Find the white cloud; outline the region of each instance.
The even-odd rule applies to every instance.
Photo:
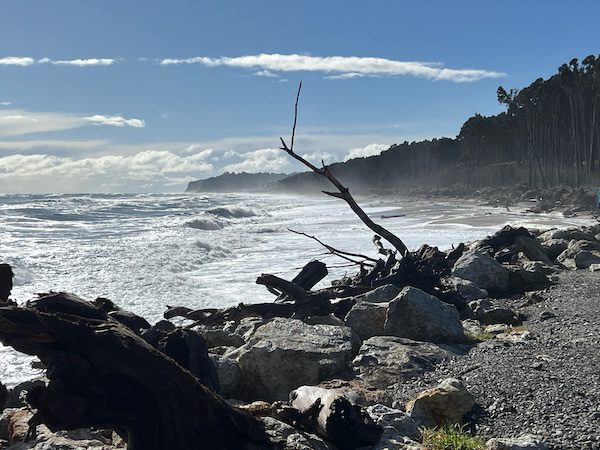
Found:
[[[253,73],[254,76],[264,77],[273,78],[278,78],[281,76],[269,70],[261,70]]]
[[[137,128],[141,128],[145,127],[145,123],[142,119],[132,118],[126,118],[119,116],[115,116],[95,115],[84,117],[75,114],[54,112],[36,112],[19,109],[6,109],[0,111],[0,138],[44,132],[59,131],[77,128],[89,125],[106,125],[119,127],[123,127],[127,126]]]
[[[37,61],[41,64],[50,64],[60,66],[75,66],[79,67],[102,66],[109,66],[115,63],[116,59],[104,58],[75,59],[71,60],[53,60],[48,58],[44,58]]]
[[[477,69],[453,69],[445,68],[439,63],[411,61],[403,61],[374,57],[338,56],[319,57],[307,55],[291,54],[260,54],[235,57],[221,57],[217,58],[203,57],[197,57],[182,59],[164,59],[159,61],[159,65],[199,64],[209,67],[225,66],[263,71],[278,72],[305,71],[339,74],[344,78],[354,78],[362,76],[412,76],[435,80],[447,80],[457,82],[467,82],[480,80],[486,78],[496,78],[504,76],[504,73]]]
[[[18,154],[0,157],[0,192],[104,192],[117,190],[126,191],[141,191],[164,190],[166,186],[178,186],[181,190],[181,183],[195,178],[202,173],[210,172],[214,167],[206,160],[206,154],[198,154],[183,156],[167,151],[148,150],[131,155],[108,155],[97,157],[88,157],[77,159],[69,157],[40,154],[28,155]]]
[[[0,101],[0,106],[11,106],[12,104],[11,102],[7,101]]]
[[[4,57],[0,59],[0,66],[14,66],[25,67],[37,64],[50,64],[58,66],[73,66],[80,67],[103,66],[110,66],[117,62],[117,59],[107,58],[91,58],[83,59],[61,60],[55,60],[48,58],[36,59],[29,57]]]
[[[93,115],[94,116],[85,117],[82,119],[97,125],[106,125],[111,126],[122,127],[127,126],[137,128],[144,128],[145,124],[144,120],[135,118],[127,119],[121,116],[115,116]]]
[[[363,147],[351,148],[348,153],[344,158],[344,161],[347,161],[351,159],[371,156],[380,154],[383,151],[388,149],[391,145],[387,145],[374,143]]]
[[[27,57],[4,57],[0,59],[0,66],[18,66],[23,67],[32,65],[36,62],[33,58]]]
[[[236,173],[245,172],[255,173],[260,172],[285,172],[289,167],[289,156],[280,149],[272,148],[266,148],[244,153],[239,155],[242,160],[243,161],[225,166],[224,171]]]

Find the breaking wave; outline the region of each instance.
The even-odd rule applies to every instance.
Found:
[[[219,230],[223,228],[225,224],[222,222],[214,218],[199,218],[186,222],[185,225],[190,228],[202,230]]]
[[[256,211],[250,208],[239,207],[235,206],[228,206],[226,207],[219,207],[208,210],[207,212],[216,216],[227,218],[242,218],[253,217],[259,215]]]

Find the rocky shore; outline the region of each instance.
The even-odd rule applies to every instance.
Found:
[[[487,238],[446,253],[436,253],[451,269],[442,279],[443,288],[429,293],[415,287],[389,284],[327,299],[328,314],[310,314],[307,305],[293,305],[281,298],[271,307],[244,305],[226,310],[194,311],[181,307],[167,309],[165,321],[152,326],[128,313],[106,308],[106,301],[84,302],[64,294],[52,294],[24,307],[0,306],[0,341],[39,354],[39,341],[23,343],[26,337],[17,336],[16,317],[26,311],[32,317],[87,320],[90,314],[130,340],[149,343],[168,356],[167,361],[189,370],[200,382],[228,400],[229,406],[259,419],[269,442],[278,449],[439,449],[428,438],[428,429],[463,425],[462,432],[480,436],[481,445],[460,448],[493,450],[548,449],[600,449],[600,353],[600,294],[598,280],[600,265],[600,225],[575,229],[541,231],[507,227]],[[64,382],[66,374],[56,373],[64,361],[45,346],[41,358],[56,368],[43,379],[0,391],[0,405],[5,407],[0,423],[0,449],[113,449],[127,447],[127,433],[117,427],[51,433],[44,423],[50,404],[42,402],[36,417],[34,400],[43,392]],[[177,333],[200,338],[171,354],[165,340]],[[324,306],[323,292],[311,292],[310,287],[301,294]],[[62,330],[42,328],[40,335],[49,340]],[[69,428],[56,419],[49,428]],[[270,448],[253,444],[239,448]],[[211,366],[214,372],[194,369]],[[200,362],[191,366],[191,354]],[[88,418],[84,410],[73,413]],[[163,341],[155,337],[160,330]],[[209,448],[199,442],[197,448]]]

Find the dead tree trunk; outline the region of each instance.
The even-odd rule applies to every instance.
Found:
[[[90,303],[69,302],[68,298],[62,301],[60,311],[36,310],[34,305],[28,308],[0,307],[0,341],[24,353],[38,356],[47,368],[48,386],[30,391],[28,401],[38,410],[36,419],[55,430],[95,427],[127,430],[129,450],[159,450],[167,448],[194,450],[205,448],[240,449],[254,444],[261,448],[271,447],[261,423],[253,417],[231,406],[206,388],[188,371],[147,343],[131,330],[107,315]]]

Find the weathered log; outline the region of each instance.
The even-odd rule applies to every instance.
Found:
[[[147,343],[132,331],[91,304],[72,296],[66,296],[61,299],[39,300],[36,308],[0,307],[0,341],[22,352],[38,356],[47,367],[48,386],[34,389],[28,395],[28,401],[37,411],[36,417],[52,430],[94,427],[126,429],[129,450],[158,450],[168,448],[187,450],[206,448],[239,449],[254,445],[264,449],[270,446],[261,423],[251,416],[231,406],[200,383],[193,374]],[[49,304],[57,306],[55,311],[50,310]]]
[[[303,386],[290,393],[290,405],[296,409],[306,418],[310,418],[314,420],[305,420],[303,425],[310,431],[315,432],[340,447],[346,449],[350,449],[374,445],[380,440],[383,432],[382,427],[376,424],[364,410],[341,392],[333,389],[328,389],[312,386]]]
[[[306,264],[300,272],[291,282],[307,290],[311,289],[328,274],[327,266],[322,262],[317,260],[313,260]]]
[[[7,399],[8,399],[8,392],[6,387],[0,381],[0,414],[1,414],[5,407]]]
[[[13,287],[13,272],[11,266],[8,264],[0,264],[0,304],[8,301],[11,291]]]

